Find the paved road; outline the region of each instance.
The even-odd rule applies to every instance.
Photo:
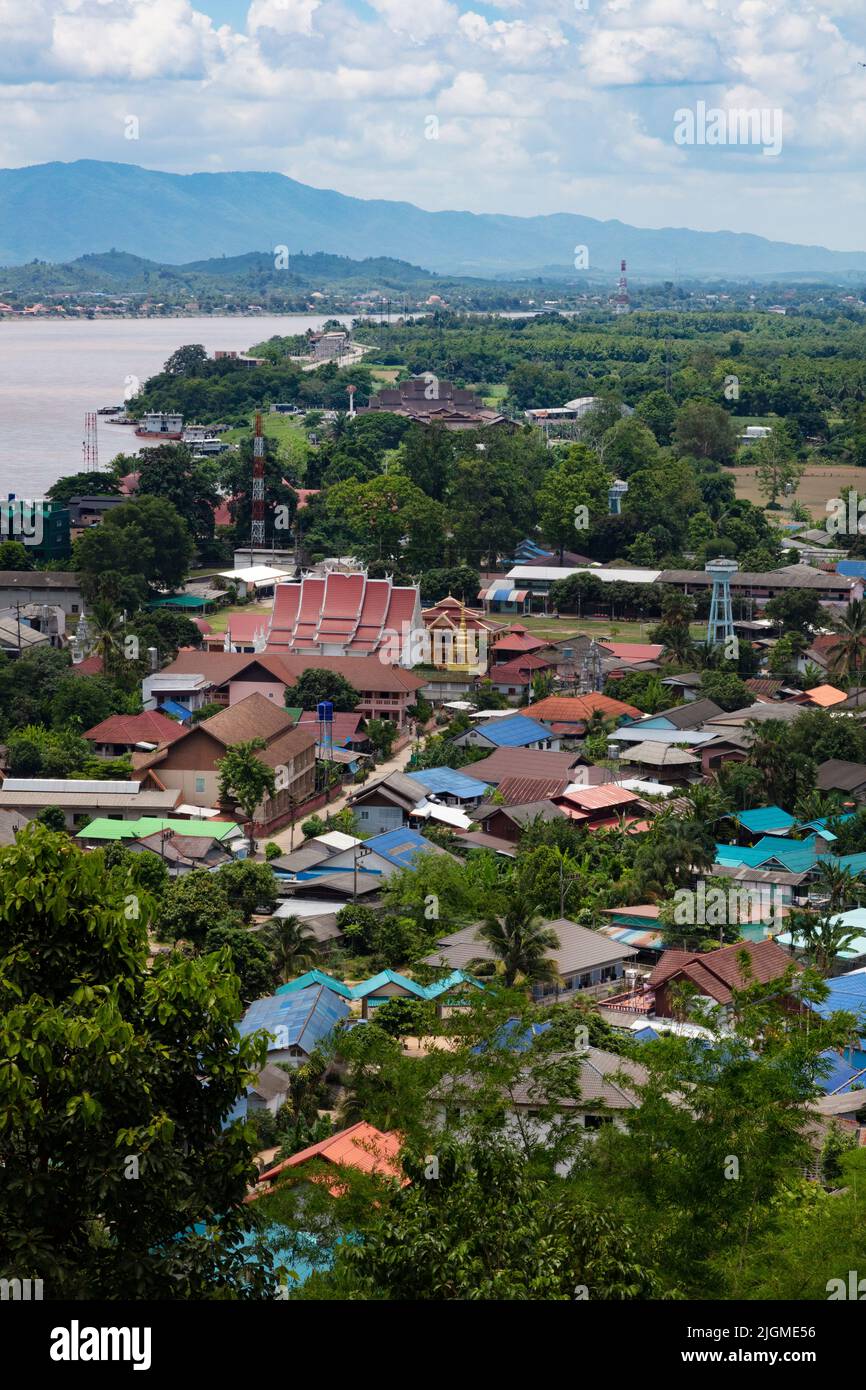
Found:
[[[412,754],[413,744],[411,739],[406,745],[390,758],[377,766],[371,776],[377,780],[395,771],[403,771]],[[315,813],[323,819],[329,814],[333,815],[345,807],[349,796],[358,788],[354,784],[348,784],[345,788],[341,788],[326,807],[320,807]],[[268,838],[274,840],[287,853],[290,848],[292,826],[287,826]],[[303,841],[300,825],[302,821],[308,819],[308,815],[302,815],[298,820],[294,828],[294,847],[297,848]]]

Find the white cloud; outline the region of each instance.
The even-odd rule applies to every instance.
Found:
[[[279,34],[311,34],[313,30],[313,16],[320,7],[321,0],[252,0],[247,19],[247,28],[252,35],[266,29],[272,30]]]

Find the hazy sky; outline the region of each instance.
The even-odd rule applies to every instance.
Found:
[[[262,168],[359,196],[409,200],[426,208],[521,213],[570,211],[642,225],[752,231],[780,239],[866,250],[866,66],[866,0],[502,0],[497,4],[459,0],[23,0],[0,0],[0,166],[94,157],[180,172]],[[783,138],[779,155],[765,155],[760,144],[677,144],[674,113],[700,104],[725,110],[763,107]],[[126,139],[130,116],[137,116],[139,139]]]

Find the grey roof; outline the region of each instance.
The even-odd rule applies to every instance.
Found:
[[[866,1104],[866,1091],[860,1089],[838,1094],[821,1095],[810,1103],[812,1108],[825,1115],[840,1115],[853,1114]],[[855,1079],[859,1081],[861,1087],[866,1085],[866,1068]]]
[[[671,723],[678,729],[696,729],[707,720],[723,713],[722,709],[712,700],[705,698],[701,698],[661,712],[658,717],[663,717]]]
[[[349,805],[363,801],[373,792],[389,792],[400,802],[411,808],[427,797],[427,788],[420,782],[401,772],[393,772],[374,782],[367,782],[355,793],[349,797]]]
[[[28,589],[32,588],[61,590],[66,589],[79,590],[79,575],[73,572],[25,571],[0,571],[0,588]]]
[[[750,883],[767,884],[782,886],[798,886],[809,877],[809,872],[794,873],[772,869],[759,869],[748,866],[713,864],[711,874],[715,877],[725,877]]]
[[[640,1102],[634,1087],[646,1082],[648,1075],[646,1068],[633,1060],[590,1046],[580,1054],[558,1053],[545,1059],[553,1066],[563,1061],[579,1060],[580,1068],[577,1093],[573,1095],[557,1095],[554,1104],[559,1110],[628,1110],[637,1108]],[[517,1107],[537,1108],[546,1102],[540,1093],[539,1078],[528,1068],[508,1086],[507,1101]],[[461,1075],[454,1077],[444,1076],[433,1094],[444,1100],[459,1095],[461,1100],[471,1104],[472,1093],[481,1086],[478,1078],[471,1075]]]
[[[251,1092],[264,1100],[271,1100],[288,1092],[290,1081],[288,1074],[275,1064],[267,1063],[258,1074],[255,1081],[250,1088]]]
[[[719,726],[732,725],[741,725],[751,720],[764,721],[776,719],[788,722],[792,722],[804,712],[804,706],[785,702],[775,702],[771,703],[756,703],[731,712],[724,712],[705,721],[705,729],[713,729]]]
[[[105,794],[101,792],[83,792],[40,790],[20,791],[10,790],[8,779],[0,791],[0,809],[34,808],[38,810],[50,805],[56,805],[62,809],[79,810],[102,809],[110,811],[131,810],[143,815],[153,812],[170,812],[176,807],[179,794],[176,790],[142,790],[136,794]]]
[[[866,784],[866,764],[837,759],[830,759],[818,765],[816,780],[817,788],[821,790],[832,790],[853,791]]]
[[[545,922],[546,926],[553,929],[560,944],[552,949],[551,956],[556,963],[559,974],[564,976],[629,958],[637,954],[634,948],[616,943],[599,933],[579,925],[565,918]],[[453,968],[461,968],[474,958],[492,960],[494,956],[490,946],[482,939],[478,938],[479,924],[473,924],[439,940],[436,949],[423,959],[425,963],[437,965],[443,962]]]
[[[485,758],[460,768],[462,774],[492,784],[498,784],[510,778],[523,778],[535,780],[562,778],[568,782],[570,770],[582,760],[576,751],[564,751],[501,747]]]
[[[51,639],[48,634],[38,631],[24,622],[19,623],[15,620],[0,618],[0,644],[17,648],[31,648],[49,643]]]
[[[832,590],[852,589],[854,581],[837,574],[829,574],[806,564],[797,564],[766,572],[756,572],[738,571],[731,576],[732,589],[749,588],[765,589],[770,588]],[[658,584],[670,584],[685,583],[712,586],[712,577],[704,571],[673,569],[660,572]]]
[[[700,759],[686,750],[678,748],[670,743],[648,740],[625,749],[620,755],[620,761],[640,763],[648,766],[667,767],[694,765],[699,763]]]

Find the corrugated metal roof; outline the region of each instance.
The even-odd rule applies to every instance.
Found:
[[[422,783],[431,793],[448,794],[463,798],[478,798],[489,788],[487,784],[448,767],[440,767],[418,771],[414,770],[410,773],[412,780]]]
[[[328,1036],[335,1026],[350,1013],[349,1004],[330,988],[320,985],[287,994],[278,994],[254,1001],[247,1010],[238,1027],[242,1037],[263,1030],[275,1035],[269,1043],[269,1051],[282,1050],[295,1046],[308,1053]]]
[[[797,824],[795,817],[777,806],[773,805],[736,813],[732,818],[750,832],[763,834],[781,830],[788,830]]]
[[[497,747],[521,747],[549,739],[551,735],[550,730],[543,725],[522,715],[517,714],[508,718],[495,720],[476,726],[479,732]]]

